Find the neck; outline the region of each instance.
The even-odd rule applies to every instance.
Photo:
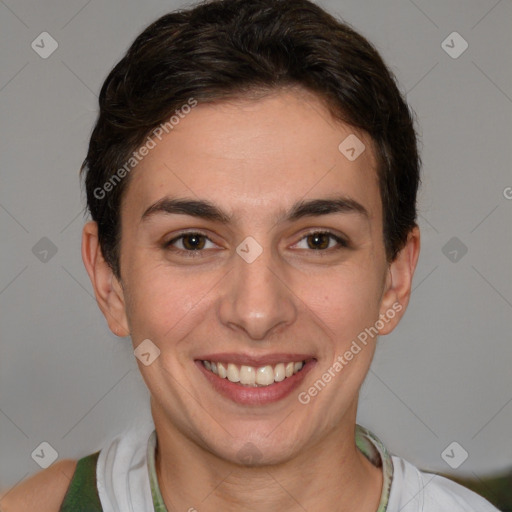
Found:
[[[361,512],[377,512],[382,488],[382,470],[372,465],[356,447],[354,435],[355,411],[351,420],[337,426],[318,443],[302,451],[296,456],[280,464],[246,467],[221,458],[204,449],[173,426],[158,411],[152,409],[158,440],[155,462],[159,486],[168,510],[214,512],[219,510],[257,512],[270,510],[318,512],[328,510],[343,512],[357,510]]]

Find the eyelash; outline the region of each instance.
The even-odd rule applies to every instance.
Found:
[[[172,244],[189,235],[198,235],[213,243],[209,237],[198,231],[190,231],[183,233],[164,244],[163,248],[176,253],[180,253],[184,256],[194,258],[203,256],[204,249],[192,250],[188,250],[178,249],[172,246]],[[338,243],[337,247],[325,249],[309,249],[310,252],[318,253],[318,256],[325,256],[326,252],[348,248],[349,246],[348,242],[339,236],[332,232],[327,230],[318,230],[306,233],[297,243],[312,235],[327,235]]]

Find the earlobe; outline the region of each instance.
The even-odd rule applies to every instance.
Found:
[[[384,319],[384,327],[378,331],[382,335],[389,334],[396,326],[405,312],[410,298],[413,278],[419,257],[420,247],[420,234],[419,227],[415,226],[410,232],[406,243],[393,262],[389,265],[383,297],[381,302],[380,317]]]
[[[82,258],[93,287],[98,305],[106,319],[110,329],[115,335],[122,337],[129,335],[129,329],[126,315],[124,295],[122,288],[108,263],[104,259],[99,242],[97,222],[91,221],[84,225],[82,236]]]

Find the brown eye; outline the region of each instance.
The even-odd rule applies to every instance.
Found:
[[[189,233],[184,233],[164,244],[163,248],[169,250],[189,256],[202,255],[204,249],[209,249],[215,246],[207,236],[198,232],[187,232]]]
[[[187,250],[198,250],[203,249],[205,245],[205,239],[207,238],[202,235],[198,234],[186,234],[181,237],[183,246]]]
[[[316,251],[320,253],[339,249],[348,248],[348,244],[344,239],[329,231],[314,231],[316,232],[311,232],[303,237],[296,245],[296,248]]]
[[[330,239],[333,237],[327,233],[315,233],[307,236],[307,240],[308,246],[311,249],[317,250],[322,249],[326,249],[329,247]]]

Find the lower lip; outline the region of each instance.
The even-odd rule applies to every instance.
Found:
[[[257,387],[245,386],[237,383],[233,383],[226,378],[221,378],[205,368],[202,361],[195,361],[195,363],[215,389],[217,391],[224,396],[237,403],[245,405],[264,405],[276,402],[283,399],[288,396],[296,389],[300,386],[306,375],[316,364],[316,360],[310,360],[305,364],[301,370],[292,376],[286,378],[280,382],[276,382],[267,386]]]

